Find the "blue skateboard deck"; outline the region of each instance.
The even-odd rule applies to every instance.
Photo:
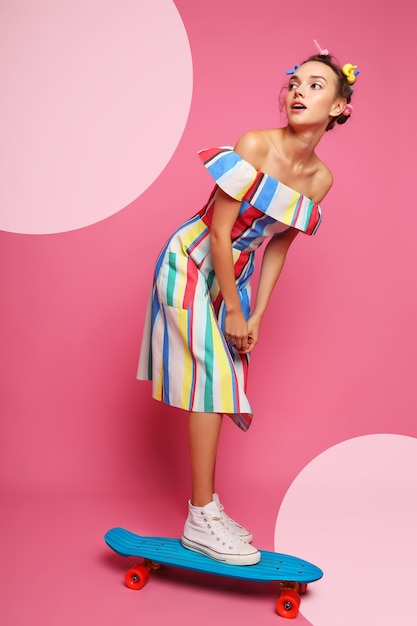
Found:
[[[305,590],[306,584],[319,580],[323,575],[322,570],[308,561],[292,556],[264,550],[260,550],[261,559],[258,564],[249,566],[229,565],[184,548],[179,539],[158,537],[140,536],[122,528],[113,528],[106,533],[104,539],[108,546],[117,553],[123,556],[134,556],[143,558],[145,567],[139,565],[131,570],[126,575],[126,584],[133,588],[141,588],[147,580],[141,581],[145,569],[157,569],[153,564],[170,566],[247,581],[260,582],[268,582],[275,581],[280,583],[281,595],[277,602],[277,612],[284,617],[293,617],[297,614],[300,601],[298,594]],[[138,586],[134,584],[139,577]]]

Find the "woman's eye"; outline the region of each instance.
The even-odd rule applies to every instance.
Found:
[[[312,86],[313,89],[321,89],[322,87],[323,86],[319,83],[313,83]]]
[[[289,91],[294,90],[297,86],[298,85],[294,82],[292,83],[290,83],[289,86]]]

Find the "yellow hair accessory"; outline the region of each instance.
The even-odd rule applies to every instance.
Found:
[[[356,77],[359,72],[356,68],[359,66],[348,63],[342,67],[342,73],[346,76],[347,82],[351,85],[355,83]]]

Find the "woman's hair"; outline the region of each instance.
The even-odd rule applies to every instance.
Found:
[[[341,68],[334,58],[329,54],[317,54],[309,57],[304,63],[312,61],[320,62],[325,64],[333,70],[337,77],[338,83],[337,96],[345,98],[348,104],[350,103],[353,91],[353,90]],[[344,124],[349,119],[350,115],[346,115],[342,113],[330,120],[328,126],[326,127],[326,131],[331,130],[335,124]]]

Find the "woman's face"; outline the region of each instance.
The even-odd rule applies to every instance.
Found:
[[[327,65],[318,61],[309,61],[300,66],[289,79],[288,90],[285,97],[285,106],[288,120],[291,125],[296,126],[302,125],[313,126],[327,125],[329,117],[336,116],[342,113],[346,104],[346,99],[337,95],[338,80],[334,71]]]

